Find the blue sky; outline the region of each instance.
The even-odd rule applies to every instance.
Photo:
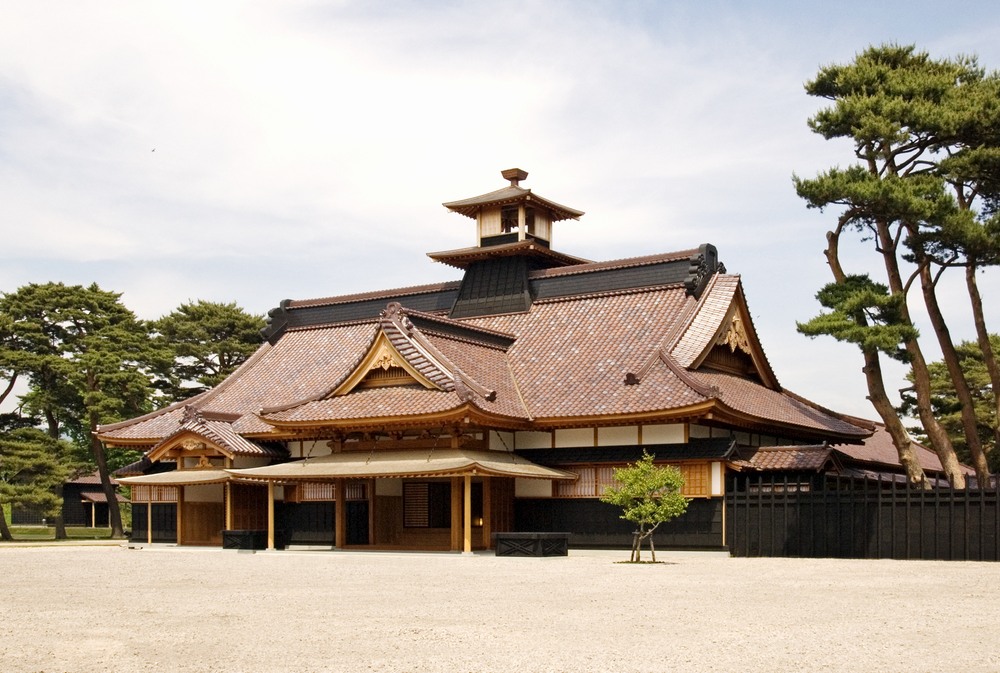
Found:
[[[805,120],[820,107],[801,87],[824,64],[846,62],[871,43],[912,43],[938,57],[975,53],[987,69],[1000,69],[1000,8],[990,2],[768,2],[342,2],[143,2],[3,3],[0,19],[0,292],[32,282],[92,283],[123,293],[123,302],[144,318],[155,318],[190,300],[232,301],[261,314],[285,298],[306,298],[456,279],[457,271],[430,261],[423,253],[473,244],[471,221],[446,211],[440,203],[490,191],[505,184],[498,171],[517,166],[530,172],[525,187],[587,213],[580,221],[559,223],[554,246],[566,253],[602,260],[716,244],[729,271],[741,274],[762,341],[783,386],[830,407],[872,418],[855,349],[798,335],[794,325],[819,311],[812,295],[829,277],[821,252],[833,215],[808,211],[794,193],[790,179],[852,161],[849,144],[825,141],[808,130]],[[944,291],[956,326],[970,322],[960,284]],[[990,274],[981,279],[993,330],[1000,330],[1000,310],[991,307],[999,282]],[[891,371],[890,391],[903,386],[902,372]],[[971,338],[971,331],[957,326],[955,338]]]

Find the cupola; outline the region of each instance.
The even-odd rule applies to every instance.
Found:
[[[501,171],[503,178],[509,181],[509,185],[496,191],[470,198],[442,204],[448,209],[477,220],[477,243],[480,248],[530,240],[546,247],[551,247],[553,223],[564,219],[577,219],[585,213],[540,197],[519,184],[529,176],[527,172],[518,167]]]

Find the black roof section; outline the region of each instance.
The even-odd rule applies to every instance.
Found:
[[[285,300],[268,314],[268,324],[260,333],[272,345],[289,329],[377,319],[388,303],[397,302],[406,309],[448,316],[455,319],[528,311],[533,301],[552,300],[576,296],[682,284],[690,295],[699,297],[713,273],[725,273],[725,267],[719,262],[716,247],[704,243],[698,249],[677,256],[667,255],[608,262],[582,264],[556,269],[539,269],[529,256],[504,256],[476,261],[467,268],[462,281],[315,300],[299,301]]]

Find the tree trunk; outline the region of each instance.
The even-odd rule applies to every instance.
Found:
[[[934,415],[931,400],[931,390],[930,377],[926,361],[916,338],[911,338],[903,344],[909,356],[917,402],[918,415],[933,449],[938,456],[948,479],[954,487],[964,486],[965,480],[960,470],[958,460],[948,434]],[[899,268],[895,241],[887,223],[881,221],[875,224],[879,246],[886,269],[890,292],[904,297],[901,307],[901,316],[908,324],[913,325],[906,301],[906,291]]]
[[[18,373],[13,373],[7,385],[1,393],[0,391],[0,405],[5,400],[13,389],[18,377]]]
[[[1000,370],[994,353],[985,321],[982,300],[976,278],[977,265],[971,259],[969,264],[966,268],[966,281],[972,309],[978,344],[982,353],[984,362],[990,378],[994,399],[994,442],[993,447],[985,448],[987,455],[1000,444]]]
[[[654,564],[656,562],[655,551],[655,547],[654,540],[651,533],[649,537],[650,548],[651,554],[651,559]]]
[[[7,541],[13,541],[13,537],[8,526],[2,507],[0,507],[0,540]]]
[[[941,348],[942,354],[960,405],[963,428],[979,485],[988,483],[989,471],[979,435],[974,402],[956,350],[937,300],[933,277],[929,264],[921,263],[919,270],[922,291],[930,320]]]
[[[869,400],[881,419],[895,446],[901,465],[904,469],[909,483],[916,485],[926,485],[925,475],[916,457],[911,438],[905,429],[885,390],[878,351],[868,352],[862,349],[865,364],[863,370],[869,392]],[[839,228],[837,232],[827,232],[828,248],[824,251],[836,283],[844,283],[846,276],[839,261]]]
[[[55,537],[56,540],[64,540],[68,539],[65,523],[63,508],[64,498],[64,484],[60,484],[53,490],[59,502],[59,508],[54,521]]]
[[[91,445],[91,450],[97,464],[103,492],[107,498],[112,539],[124,539],[124,532],[120,509],[118,503],[115,488],[111,481],[107,463],[106,454],[103,443],[96,437],[96,424],[92,424]]]

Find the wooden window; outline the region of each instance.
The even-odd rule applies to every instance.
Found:
[[[569,498],[593,498],[600,497],[608,487],[618,484],[614,477],[614,469],[628,467],[629,463],[618,463],[620,464],[559,466],[559,469],[579,475],[578,479],[573,482],[561,481],[555,482],[554,497]],[[682,463],[672,465],[679,468],[684,479],[684,485],[680,493],[688,497],[709,497],[711,493],[711,476],[709,463]]]
[[[306,483],[292,484],[285,487],[285,501],[298,503],[303,502],[328,501],[332,501],[336,499],[335,483],[326,483],[304,482]]]
[[[409,528],[450,528],[451,522],[451,487],[449,482],[408,482],[403,484],[403,526]]]
[[[159,502],[164,503],[173,502],[177,502],[177,487],[173,486],[141,485],[132,485],[131,501],[140,503],[149,502]]]
[[[514,231],[518,231],[519,227],[518,218],[518,206],[501,206],[501,231],[504,233],[509,233]]]

